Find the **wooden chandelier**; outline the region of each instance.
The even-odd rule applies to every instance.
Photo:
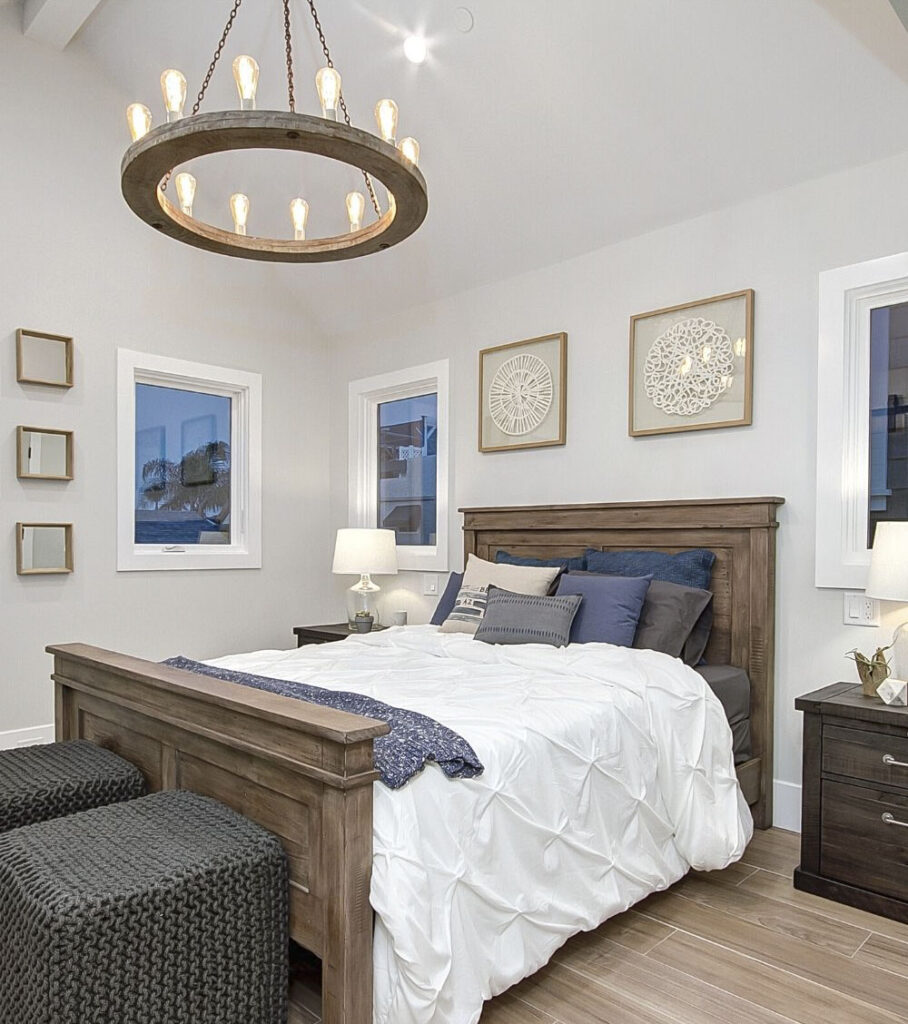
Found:
[[[199,113],[199,108],[242,0],[236,0],[191,114],[182,116],[186,79],[172,68],[162,74],[162,85],[169,123],[151,129],[151,112],[140,103],[129,106],[127,117],[134,140],[121,163],[121,190],[128,205],[142,220],[169,237],[201,249],[239,258],[276,262],[310,263],[345,260],[385,250],[409,237],[420,227],[428,212],[427,184],[417,165],[419,148],[415,140],[405,139],[399,148],[395,145],[397,107],[391,100],[381,100],[376,110],[380,136],[352,126],[313,2],[308,1],[328,65],[316,76],[324,117],[295,112],[289,0],[283,0],[289,111],[254,110],[258,66],[251,57],[239,56],[233,66],[241,103],[240,110]],[[292,201],[305,207],[301,230],[298,225],[292,239],[266,238],[246,234],[245,219],[230,231],[192,217],[192,202],[172,199],[174,188],[169,185],[176,169],[205,155],[248,149],[302,152],[322,156],[361,170],[376,217],[369,225],[361,222],[366,199],[357,192],[347,196],[359,205],[359,217],[350,212],[350,231],[335,236],[309,239],[304,236],[308,205],[301,197]],[[326,74],[336,79],[335,106],[327,108],[318,78]],[[373,177],[384,185],[388,194],[387,210],[382,211],[372,184]],[[183,178],[190,179],[193,196],[197,185],[191,174],[176,174],[177,192]],[[242,200],[248,213],[249,198],[237,193],[230,200]],[[393,108],[393,121],[388,122],[388,108]],[[247,62],[238,75],[237,62]],[[250,89],[249,67],[255,71]],[[343,114],[343,122],[337,120],[338,108]]]

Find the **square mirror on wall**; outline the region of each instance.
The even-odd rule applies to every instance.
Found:
[[[26,330],[20,328],[17,332],[17,381],[21,383],[42,385],[51,387],[68,388],[73,387],[73,340],[69,337]]]
[[[53,574],[71,573],[73,569],[72,534],[72,524],[48,523],[21,523],[16,523],[17,539],[17,574],[22,575]]]
[[[17,430],[17,475],[20,479],[73,480],[73,432],[65,430],[19,426]]]

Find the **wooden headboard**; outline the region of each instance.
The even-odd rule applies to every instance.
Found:
[[[623,503],[464,508],[464,551],[492,561],[498,548],[525,556],[581,555],[587,547],[601,550],[648,549],[670,552],[702,547],[717,554],[711,584],[714,595],[714,624],[706,654],[707,663],[736,665],[747,671],[751,681],[751,723],[754,759],[739,767],[739,777],[758,827],[770,827],[772,819],[774,612],[776,511],[785,500],[778,497],[742,498]]]

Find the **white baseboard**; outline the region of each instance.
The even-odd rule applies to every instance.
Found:
[[[801,832],[801,785],[774,779],[773,788],[773,800],[774,804],[773,819],[774,826],[794,832]]]
[[[10,731],[0,732],[0,750],[53,742],[55,737],[54,724],[46,725]]]

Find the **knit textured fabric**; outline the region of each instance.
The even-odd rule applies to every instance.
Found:
[[[284,1024],[287,1015],[288,891],[286,860],[279,840],[252,822],[215,801],[184,791],[170,791],[24,827],[0,835],[0,1024]]]
[[[145,780],[137,768],[114,753],[87,741],[79,740],[0,751],[0,833],[26,825],[79,812],[88,809],[144,796],[146,790]]]

